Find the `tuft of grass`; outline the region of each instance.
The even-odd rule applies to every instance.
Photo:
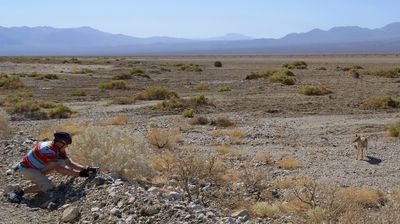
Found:
[[[390,69],[386,69],[376,70],[371,70],[365,71],[364,75],[369,75],[381,77],[392,78],[399,78],[400,76],[400,68],[394,68]]]
[[[86,92],[82,90],[74,90],[71,94],[71,96],[86,96]]]
[[[299,91],[300,94],[309,95],[307,96],[316,95],[324,95],[332,93],[332,91],[328,89],[324,86],[304,86],[306,87],[302,87]]]
[[[189,124],[194,125],[207,125],[209,122],[208,118],[203,116],[197,116],[193,118],[189,121]]]
[[[278,206],[270,204],[271,203],[265,202],[256,202],[255,204],[251,206],[250,210],[252,214],[253,214],[257,217],[266,218],[275,218],[279,212],[280,210]]]
[[[193,118],[194,116],[194,110],[190,108],[189,109],[185,109],[182,113],[182,116],[185,118]]]
[[[113,81],[106,83],[100,83],[98,87],[103,90],[108,89],[120,89],[125,90],[129,88],[124,80],[113,80]]]
[[[256,72],[252,71],[250,75],[246,76],[245,80],[249,80],[256,79],[265,78],[270,76],[274,73],[278,72],[279,70],[267,68],[265,68],[260,71]]]
[[[127,116],[121,115],[122,116],[118,116],[112,119],[110,123],[112,125],[123,125],[127,124],[127,123],[129,119]]]
[[[397,122],[389,125],[387,129],[388,135],[391,137],[400,137],[400,121]]]
[[[130,74],[115,74],[117,75],[113,75],[112,79],[115,80],[123,80],[132,79],[132,75]]]
[[[196,85],[195,88],[197,91],[204,91],[209,90],[209,85],[206,83],[200,83]]]
[[[180,65],[179,69],[180,71],[193,72],[201,72],[203,71],[201,67],[199,66],[201,65],[195,64],[183,64],[185,65]]]
[[[7,119],[5,114],[1,113],[0,114],[0,139],[6,139],[10,136],[11,132],[10,125],[9,127],[8,119]]]
[[[53,80],[58,79],[58,76],[55,74],[47,74],[43,76],[45,80],[46,79],[49,80]]]
[[[9,113],[14,114],[18,114],[24,116],[25,118],[34,119],[38,120],[47,119],[48,117],[47,113],[40,108],[37,101],[31,100],[24,100],[19,102],[18,102],[13,106],[6,109]]]
[[[136,99],[131,97],[117,97],[112,100],[111,104],[124,105],[134,104],[136,101]]]
[[[327,69],[327,68],[323,66],[318,66],[320,67],[316,67],[315,70],[324,71],[328,70]]]
[[[282,70],[275,72],[269,76],[268,80],[270,83],[274,83],[276,82],[281,83],[287,85],[294,85],[296,81],[292,76],[293,76],[293,73],[287,70]]]
[[[277,167],[283,169],[290,170],[300,168],[303,166],[301,162],[297,159],[293,159],[295,158],[291,159],[283,159],[277,162]]]
[[[383,197],[384,195],[381,191],[377,190],[372,190],[365,188],[354,188],[351,187],[343,189],[339,192],[338,193],[338,197],[346,204],[355,204],[367,207],[376,206]]]
[[[307,69],[307,65],[308,66],[306,62],[302,61],[293,61],[295,62],[283,64],[282,66],[283,68],[292,69]]]
[[[171,99],[175,99],[179,98],[178,94],[176,92],[165,87],[153,86],[155,87],[149,87],[147,88],[142,92],[136,95],[135,98],[137,100],[160,100]]]
[[[149,129],[147,137],[149,144],[157,148],[158,149],[173,149],[175,148],[177,143],[181,137],[181,133],[177,130],[172,130],[157,128],[153,128]]]
[[[144,75],[145,73],[145,71],[143,69],[139,68],[135,67],[137,68],[132,68],[132,70],[130,72],[131,75]]]
[[[16,89],[23,88],[24,86],[24,85],[20,79],[19,77],[13,76],[9,77],[8,75],[0,75],[0,88],[11,89]]]
[[[214,63],[214,67],[222,67],[222,62],[220,61],[215,61]]]
[[[211,125],[219,127],[231,127],[235,125],[234,122],[232,122],[229,118],[223,117],[216,117],[218,118],[214,119],[210,122]]]
[[[62,104],[58,104],[55,108],[51,109],[48,113],[49,117],[54,119],[57,118],[69,118],[73,112],[70,108]]]
[[[218,90],[218,92],[224,92],[231,91],[231,87],[227,85],[223,86],[221,86]]]
[[[390,96],[374,96],[367,100],[364,104],[367,108],[374,109],[382,109],[397,108],[400,104],[399,100],[394,98]]]

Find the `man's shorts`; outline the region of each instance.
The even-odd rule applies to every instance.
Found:
[[[48,178],[45,174],[51,171],[52,171],[52,167],[45,167],[44,169],[40,170],[35,169],[31,168],[27,168],[19,169],[19,170],[23,175],[26,178],[31,181],[38,186],[41,190],[41,191],[46,192],[54,188],[53,184]],[[58,160],[57,163],[62,166],[65,167],[65,160]]]

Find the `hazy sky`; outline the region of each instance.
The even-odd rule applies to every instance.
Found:
[[[259,0],[0,0],[0,26],[50,26],[59,28],[89,26],[107,32],[125,34],[138,37],[161,36],[167,36],[191,38],[199,38],[221,36],[227,33],[238,33],[258,38],[265,37],[277,38],[292,32],[303,32],[315,28],[327,29],[337,26],[357,25],[362,27],[377,28],[393,22],[400,22],[400,0],[394,0]]]

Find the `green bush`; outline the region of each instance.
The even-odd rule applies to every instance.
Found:
[[[188,122],[192,125],[207,125],[209,122],[208,118],[203,116],[197,116],[193,118]]]
[[[400,137],[400,122],[395,122],[397,123],[390,124],[387,129],[389,136],[394,137]]]
[[[329,90],[324,86],[304,86],[306,87],[302,87],[299,91],[299,93],[306,95],[325,95],[333,92]]]
[[[231,91],[231,87],[226,85],[221,87],[218,89],[218,92],[224,92]]]
[[[139,68],[133,68],[130,73],[132,75],[140,75],[145,74],[145,71],[143,69]]]
[[[58,76],[55,74],[48,74],[44,75],[44,78],[47,79],[51,80],[58,79]]]
[[[215,61],[214,64],[215,67],[222,67],[222,62],[220,61]]]
[[[196,85],[195,88],[197,91],[202,91],[209,90],[209,85],[206,83],[200,83]]]
[[[195,96],[195,99],[194,97],[196,104],[200,105],[204,104],[208,104],[209,100],[209,99],[202,94]]]
[[[160,87],[154,86],[156,87],[149,87],[147,88],[142,92],[135,96],[135,99],[138,100],[163,100],[168,99],[179,98],[178,94],[176,92],[169,89],[165,87]]]
[[[49,114],[49,117],[54,119],[57,118],[69,118],[73,112],[70,108],[62,104],[58,104],[55,108],[51,109],[48,114]]]
[[[192,109],[186,109],[182,112],[182,116],[186,118],[192,118],[194,115],[194,110]]]
[[[306,62],[302,61],[295,61],[291,63],[286,63],[281,66],[288,69],[307,69],[307,65],[308,66]]]
[[[327,69],[327,68],[323,66],[318,66],[320,67],[316,67],[315,70],[326,71]]]
[[[10,77],[6,75],[0,75],[0,87],[8,89],[16,89],[23,88],[24,86],[22,82],[19,77],[15,77],[15,76]]]
[[[276,72],[269,76],[268,81],[271,83],[278,82],[287,85],[294,85],[295,83],[295,79],[291,76],[294,74],[289,71],[285,70],[281,70],[277,72]]]
[[[125,81],[123,80],[113,80],[113,81],[106,83],[101,83],[99,84],[99,88],[103,90],[108,89],[120,89],[124,90],[129,88],[128,87]]]
[[[41,110],[41,109],[38,102],[33,100],[26,100],[17,103],[12,107],[6,109],[9,113],[14,114],[18,114],[24,116],[25,118],[41,120],[43,119],[47,119],[48,117],[46,112]]]
[[[376,96],[372,97],[364,103],[367,108],[376,109],[385,109],[394,108],[398,107],[400,103],[399,100],[396,99],[390,96]]]
[[[200,65],[196,64],[184,64],[186,65],[181,65],[179,68],[179,70],[183,71],[192,72],[202,72],[202,67],[201,69]]]
[[[394,68],[392,69],[373,70],[367,71],[363,74],[368,75],[377,76],[381,77],[392,78],[396,78],[400,77],[400,68]]]

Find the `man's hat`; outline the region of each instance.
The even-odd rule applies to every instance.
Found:
[[[72,138],[70,134],[66,132],[64,132],[56,131],[54,134],[54,141],[59,142],[63,142],[63,143],[68,145],[72,143]]]

